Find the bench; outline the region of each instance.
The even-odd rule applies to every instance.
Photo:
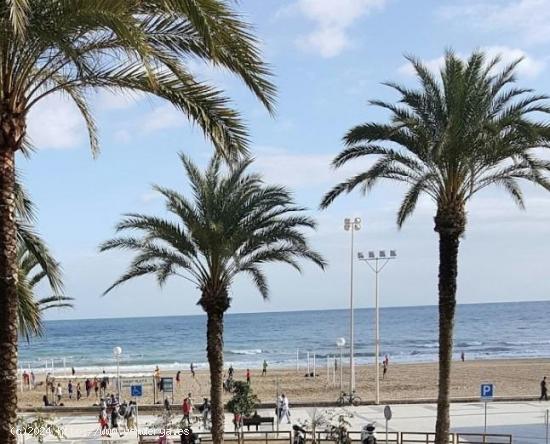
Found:
[[[254,426],[256,427],[256,431],[258,431],[260,425],[263,424],[271,424],[272,428],[273,431],[274,427],[274,419],[273,417],[269,417],[253,416],[255,417],[243,418],[243,427],[246,426],[248,431],[250,431],[250,426]]]

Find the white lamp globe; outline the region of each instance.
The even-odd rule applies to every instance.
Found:
[[[122,350],[121,347],[117,346],[113,348],[113,355],[115,356],[119,356],[122,354]]]
[[[339,338],[337,338],[336,343],[337,346],[340,347],[344,347],[346,343],[346,342],[345,338],[341,337]]]

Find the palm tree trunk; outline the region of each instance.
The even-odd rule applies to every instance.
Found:
[[[209,363],[211,390],[210,394],[211,400],[211,415],[212,427],[211,429],[213,444],[223,444],[224,422],[223,385],[223,311],[217,310],[207,310],[207,355]]]
[[[453,347],[453,332],[456,301],[457,261],[459,245],[459,240],[462,230],[440,230],[436,229],[439,233],[439,318],[439,373],[438,396],[436,429],[435,444],[448,444],[450,428],[450,417],[449,413],[450,407],[449,399],[451,376],[451,367]]]
[[[16,235],[14,186],[15,182],[15,156],[14,151],[5,141],[0,146],[0,442],[10,444],[16,444],[16,435],[11,433],[16,421],[17,399],[17,342],[18,338],[17,327],[18,320],[17,315],[17,246]]]

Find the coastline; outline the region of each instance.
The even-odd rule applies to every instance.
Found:
[[[451,389],[451,398],[478,399],[480,383],[490,382],[496,385],[496,397],[519,397],[530,398],[539,395],[539,383],[543,376],[550,375],[550,358],[534,358],[532,359],[489,359],[453,362]],[[287,395],[292,403],[330,403],[336,400],[340,391],[340,369],[336,373],[336,379],[332,368],[328,380],[326,365],[318,368],[317,378],[305,377],[306,370],[302,367],[297,374],[296,368],[268,368],[268,376],[261,376],[261,369],[251,367],[251,384],[260,401],[268,404],[274,401],[278,389]],[[380,399],[403,400],[421,400],[432,399],[437,396],[437,363],[395,363],[391,362],[385,379],[380,381]],[[209,395],[209,375],[206,369],[197,369],[196,378],[192,378],[188,367],[183,367],[180,387],[174,383],[174,404],[179,405],[186,394],[191,391],[195,404]],[[374,365],[356,365],[356,391],[365,403],[374,400],[375,385]],[[39,385],[35,390],[19,393],[19,408],[38,407],[42,405],[42,397],[45,392],[45,385]],[[62,401],[66,407],[90,407],[97,401],[92,391],[90,398],[86,398],[83,381],[81,383],[84,398],[79,401],[67,399],[67,380],[59,377],[58,381],[62,384],[64,396]],[[349,369],[344,362],[342,369],[343,390],[347,392],[349,388]],[[145,404],[153,404],[152,391],[146,390],[140,401]],[[235,380],[245,380],[245,369],[235,369]],[[161,364],[161,377],[175,377],[176,372],[172,370],[164,370]],[[108,393],[116,392],[115,384],[111,381]],[[37,375],[37,383],[43,382],[45,375]],[[120,398],[129,399],[130,395],[123,392]],[[228,400],[231,395],[225,394],[224,401]],[[77,369],[76,376],[82,375]]]

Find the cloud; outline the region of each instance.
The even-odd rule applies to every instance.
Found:
[[[181,127],[186,123],[184,114],[169,104],[163,104],[153,108],[153,109],[144,120],[142,128],[145,132],[152,132],[165,129]]]
[[[381,9],[385,5],[386,0],[298,0],[290,6],[286,8],[285,12],[293,14],[300,14],[314,23],[315,27],[310,33],[299,36],[297,40],[298,47],[316,53],[326,58],[337,56],[351,44],[351,40],[348,34],[349,29],[355,21],[377,9]]]
[[[118,129],[120,130],[116,130],[113,136],[114,140],[121,143],[126,143],[130,142],[131,138],[130,132],[128,130],[122,129]]]
[[[529,44],[538,44],[550,41],[550,28],[547,24],[550,20],[550,6],[548,0],[475,0],[468,2],[460,2],[460,6],[456,5],[443,7],[438,11],[441,18],[452,21],[465,18],[467,23],[485,31],[497,31],[518,37]]]
[[[31,110],[28,120],[28,133],[31,140],[35,147],[39,149],[64,149],[73,148],[81,144],[86,137],[86,130],[84,122],[80,113],[74,104],[70,101],[58,95],[50,95],[36,104]]]
[[[331,163],[336,153],[332,154],[311,153],[305,154],[295,153],[282,149],[267,147],[260,147],[255,149],[257,155],[254,164],[254,168],[262,173],[267,183],[282,184],[293,189],[300,188],[317,188],[321,185],[333,185],[355,174],[371,162],[356,160],[353,164],[347,165],[335,170],[331,167]]]
[[[517,70],[518,74],[533,78],[542,72],[545,67],[545,62],[529,55],[523,50],[516,48],[512,48],[505,46],[487,46],[480,49],[486,53],[489,60],[499,55],[501,58],[501,62],[497,68],[508,64],[520,58],[523,58],[522,62],[518,65]],[[423,61],[426,66],[433,72],[438,72],[444,64],[444,56]],[[412,76],[415,74],[414,70],[411,64],[407,62],[398,68],[398,72],[403,75]],[[466,59],[467,55],[459,53],[460,58]]]
[[[118,110],[131,108],[146,97],[146,94],[132,93],[116,93],[105,90],[101,90],[98,94],[96,99],[97,101],[97,108],[101,110]]]

